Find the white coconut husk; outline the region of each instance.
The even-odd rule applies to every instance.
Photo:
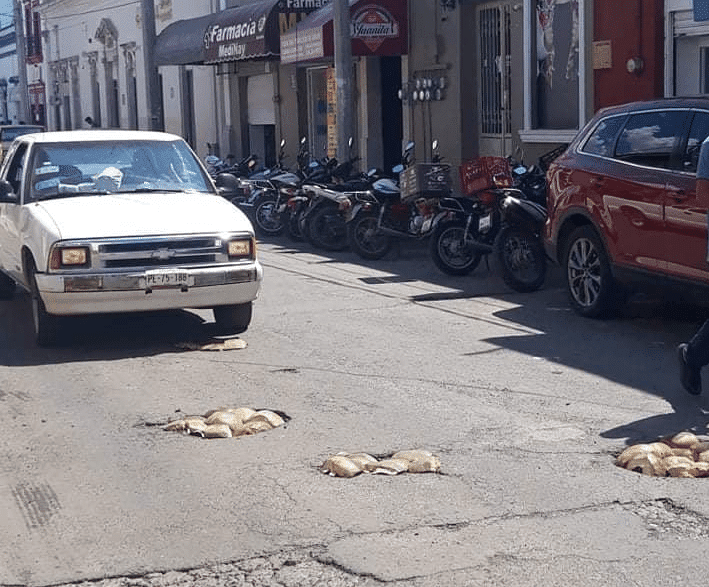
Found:
[[[402,459],[389,458],[379,461],[374,469],[370,470],[374,474],[396,475],[408,471],[409,461]]]
[[[405,450],[394,453],[392,458],[397,459],[402,459],[406,460],[410,462],[418,460],[428,458],[434,455],[430,451],[417,449],[418,450]]]
[[[223,340],[219,339],[210,339],[209,341],[203,342],[186,341],[175,343],[175,347],[181,349],[185,350],[216,351],[242,349],[246,348],[247,344],[244,340],[237,338]]]
[[[202,433],[205,438],[232,438],[232,433],[231,428],[225,424],[212,424],[206,426]]]
[[[440,472],[441,464],[440,459],[432,454],[431,456],[425,457],[409,462],[408,469],[408,473],[421,473],[432,472],[436,473]]]
[[[695,444],[699,442],[698,437],[694,434],[687,431],[683,431],[676,434],[668,439],[668,444],[674,448],[691,448]]]
[[[259,410],[250,417],[248,419],[244,420],[244,424],[248,424],[254,421],[264,421],[270,424],[272,428],[278,427],[284,424],[285,422],[281,416],[274,412],[269,410]]]
[[[697,462],[695,461],[692,468],[693,475],[696,477],[709,477],[709,462]]]
[[[667,444],[663,442],[654,442],[649,444],[649,451],[661,458],[672,455],[674,449]]]
[[[379,461],[372,455],[365,453],[361,452],[359,453],[348,454],[347,457],[356,464],[364,471],[368,472],[375,468]]]
[[[228,411],[231,409],[225,406],[221,406],[217,408],[210,410],[203,414],[203,417],[206,419],[213,415],[213,414],[217,412]]]
[[[356,463],[343,454],[340,454],[331,456],[325,461],[321,467],[321,471],[329,474],[333,476],[349,478],[359,475],[362,471],[362,468]]]
[[[242,428],[245,434],[255,434],[273,429],[273,426],[266,420],[257,419],[253,419],[242,424]]]
[[[650,444],[635,444],[625,449],[617,458],[616,463],[618,466],[625,467],[628,462],[635,457],[643,455],[652,452],[652,448]]]
[[[709,464],[709,450],[708,450],[700,452],[697,456],[695,460],[698,462],[708,462]]]
[[[691,478],[695,477],[693,468],[689,467],[678,466],[669,468],[667,472],[670,477],[681,478]]]
[[[695,459],[701,453],[709,450],[709,442],[700,440],[691,447],[691,448],[695,455]]]
[[[665,476],[665,468],[663,463],[663,459],[661,459],[651,452],[644,452],[633,457],[626,463],[625,468],[629,470],[639,472],[645,475],[654,476]]]
[[[234,414],[243,422],[244,422],[253,416],[257,412],[251,408],[247,407],[241,407],[237,408],[229,408],[225,410]]]
[[[166,431],[178,431],[182,432],[185,431],[185,422],[183,419],[179,419],[170,422],[162,428]]]
[[[240,412],[232,412],[228,410],[215,412],[206,419],[206,424],[224,424],[230,427],[232,433],[232,437],[238,437],[255,433],[269,429],[261,425],[248,425],[243,422]]]
[[[185,427],[185,431],[190,434],[201,434],[207,426],[204,418],[200,416],[196,416],[192,417],[184,418]]]
[[[673,448],[670,456],[684,457],[691,460],[695,460],[695,454],[693,450],[689,448]]]
[[[682,477],[693,476],[691,473],[696,462],[690,458],[683,456],[669,456],[662,459],[662,464],[666,470],[666,474],[673,477]]]

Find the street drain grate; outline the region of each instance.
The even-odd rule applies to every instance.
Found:
[[[186,416],[169,422],[163,426],[163,430],[179,432],[204,438],[238,438],[255,434],[283,426],[291,419],[286,413],[277,410],[263,409],[256,409],[248,407],[231,408],[221,407],[201,415]]]
[[[631,445],[616,457],[616,466],[651,476],[666,477],[700,478],[709,477],[709,439],[698,437],[692,432],[684,431],[653,442]]]

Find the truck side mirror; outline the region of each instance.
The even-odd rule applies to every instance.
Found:
[[[14,193],[14,189],[10,183],[6,180],[0,180],[0,202],[5,203],[17,203],[17,195]]]

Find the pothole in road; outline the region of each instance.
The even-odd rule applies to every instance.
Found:
[[[636,444],[627,448],[616,457],[616,466],[651,476],[664,477],[709,478],[709,438],[696,436],[693,432],[684,431],[671,436],[665,437],[653,442]]]
[[[320,471],[331,476],[349,478],[354,477],[362,473],[367,473],[389,475],[397,475],[403,473],[423,473],[427,472],[440,473],[441,464],[439,458],[428,450],[411,450],[399,451],[382,458],[363,452],[353,453],[341,452],[331,456],[321,465]]]
[[[248,407],[231,408],[227,407],[222,407],[207,412],[202,415],[192,415],[173,420],[162,426],[163,430],[176,432],[206,438],[238,438],[253,435],[283,426],[291,419],[288,415],[281,411],[268,409],[256,409]]]

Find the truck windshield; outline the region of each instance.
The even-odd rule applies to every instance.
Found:
[[[89,141],[72,143],[36,143],[31,158],[29,199],[34,201],[61,196],[120,193],[186,192],[213,192],[212,186],[195,157],[184,141],[134,141],[106,142]]]

